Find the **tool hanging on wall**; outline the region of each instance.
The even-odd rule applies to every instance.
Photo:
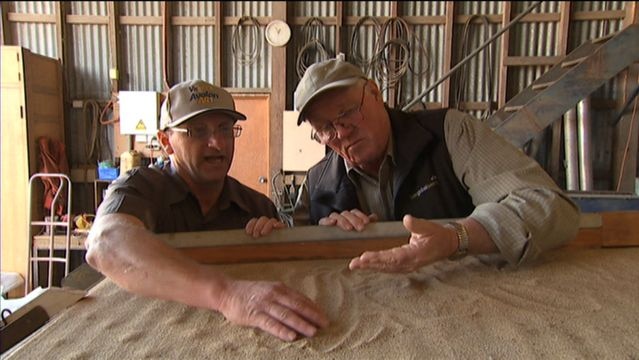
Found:
[[[237,24],[234,28],[231,42],[232,46],[231,50],[236,62],[242,65],[253,65],[259,57],[262,50],[262,37],[260,24],[255,17],[248,16],[244,16],[239,19]]]
[[[375,59],[375,54],[371,54],[371,56],[367,58],[361,55],[360,46],[360,31],[366,22],[372,22],[374,27],[373,45],[377,44],[381,26],[378,20],[372,16],[365,16],[360,18],[356,24],[351,35],[350,50],[350,58],[352,62],[360,67],[364,73],[373,78],[372,69]]]
[[[486,48],[484,52],[484,59],[483,64],[484,68],[482,84],[486,86],[485,99],[488,105],[482,116],[476,116],[482,120],[487,119],[495,110],[496,103],[494,101],[493,89],[494,85],[493,80],[494,52],[493,48],[494,43]],[[475,20],[479,20],[482,25],[485,39],[480,39],[481,42],[490,37],[490,24],[487,16],[483,15],[471,15],[464,24],[461,43],[461,49],[460,58],[464,58],[468,56],[471,51],[470,46],[470,34],[471,25]],[[453,82],[457,87],[455,97],[455,106],[460,110],[464,111],[467,109],[460,109],[460,105],[464,98],[468,99],[468,86],[467,82],[469,69],[468,62],[461,67],[459,72],[455,75],[458,80]],[[479,101],[482,99],[475,99]]]
[[[374,75],[383,90],[388,91],[389,97],[391,89],[394,93],[395,98],[389,99],[394,104],[401,104],[401,81],[409,71],[417,77],[422,79],[427,77],[430,69],[430,54],[427,48],[419,37],[410,28],[407,22],[403,19],[399,17],[393,17],[388,19],[381,25],[375,46],[374,53],[375,53],[372,65]],[[419,67],[412,65],[416,58],[420,58],[423,65]]]
[[[329,54],[323,42],[325,35],[323,22],[318,17],[313,17],[307,20],[302,29],[304,44],[298,52],[296,62],[296,71],[299,78],[302,78],[307,68],[314,63],[326,60],[329,58]]]

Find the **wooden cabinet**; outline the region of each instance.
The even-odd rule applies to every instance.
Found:
[[[26,278],[28,262],[28,223],[31,218],[28,213],[29,177],[39,171],[40,157],[37,141],[42,135],[64,142],[64,124],[62,68],[59,60],[39,55],[19,46],[2,46],[1,109],[1,221],[1,271],[17,272]],[[35,212],[31,215],[34,219],[42,219],[42,191],[35,191],[33,198]]]

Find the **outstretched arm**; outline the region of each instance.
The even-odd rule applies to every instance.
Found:
[[[180,302],[188,305],[205,308],[221,312],[227,319],[236,324],[257,327],[284,340],[294,340],[298,334],[313,336],[319,328],[327,326],[328,320],[319,308],[310,299],[280,283],[268,282],[236,281],[208,266],[197,263],[164,243],[144,227],[143,223],[134,216],[122,214],[107,214],[96,219],[87,240],[87,262],[124,289],[140,295]]]
[[[349,265],[350,270],[361,269],[369,269],[386,272],[412,272],[422,267],[441,260],[446,259],[456,252],[459,244],[455,230],[437,223],[407,215],[403,219],[403,224],[411,233],[409,242],[405,245],[387,250],[371,252],[367,251],[352,260]],[[470,254],[496,253],[497,248],[482,225],[469,217],[460,221],[468,233]]]

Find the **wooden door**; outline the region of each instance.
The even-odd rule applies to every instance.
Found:
[[[247,116],[247,121],[237,121],[243,128],[241,136],[236,139],[234,159],[229,174],[245,185],[270,197],[271,181],[269,171],[269,100],[270,94],[233,94],[237,110]]]

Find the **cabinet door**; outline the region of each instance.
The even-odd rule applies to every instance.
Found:
[[[234,159],[229,174],[245,185],[268,196],[270,191],[269,156],[269,94],[234,94],[236,109],[247,116],[247,121],[237,121],[243,128],[241,136],[236,139]]]
[[[0,200],[2,209],[1,247],[2,253],[1,257],[2,271],[17,272],[26,277],[28,257],[28,181],[29,177],[28,150],[23,68],[21,47],[2,47],[2,66],[1,111],[2,115],[1,128],[1,196]]]

